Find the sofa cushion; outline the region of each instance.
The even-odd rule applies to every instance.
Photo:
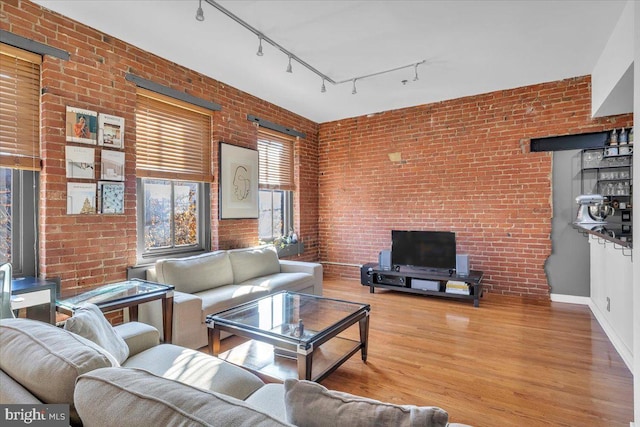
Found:
[[[115,359],[94,343],[76,334],[43,322],[19,318],[17,319],[3,319],[0,323],[0,368],[44,403],[72,403],[76,378],[82,374],[99,368],[117,366]]]
[[[234,282],[233,270],[228,255],[226,251],[217,251],[184,258],[167,259],[158,260],[155,265],[156,274],[158,282],[166,284],[174,285],[176,291],[188,293],[194,293],[220,286],[231,284]]]
[[[122,366],[129,368],[140,368],[165,378],[179,381],[186,384],[231,396],[243,400],[265,384],[262,380],[248,371],[205,353],[170,344],[160,344],[129,358]]]
[[[285,409],[288,422],[296,425],[308,427],[367,427],[371,426],[418,427],[446,427],[448,422],[448,413],[437,407],[421,407],[410,405],[395,405],[336,391],[331,391],[315,382],[292,379],[287,379],[285,383]]]
[[[104,316],[101,310],[95,304],[87,303],[74,310],[73,316],[65,321],[64,328],[69,331],[81,336],[97,344],[115,357],[119,364],[123,363],[129,356],[129,347],[123,338],[117,334],[109,322]]]
[[[77,410],[85,425],[95,427],[110,427],[126,413],[126,419],[138,427],[175,426],[189,426],[193,425],[210,426],[287,426],[288,424],[256,409],[237,399],[156,376],[143,370],[119,368],[108,368],[94,371],[80,377],[76,386],[75,403]]]
[[[312,294],[314,285],[314,277],[310,274],[298,272],[292,272],[290,273],[279,273],[253,278],[241,283],[240,285],[247,286],[253,286],[262,288],[268,290],[269,293],[275,293],[281,291],[301,292],[305,291]]]
[[[230,250],[228,252],[232,267],[235,284],[239,284],[245,281],[256,277],[268,275],[280,272],[280,266],[278,256],[275,247],[271,246],[262,247]]]
[[[204,322],[207,315],[216,313],[233,307],[268,295],[268,289],[260,286],[238,285],[230,285],[213,289],[198,293],[197,295],[202,301],[202,322]]]

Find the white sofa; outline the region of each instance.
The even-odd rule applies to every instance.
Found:
[[[172,343],[178,345],[194,349],[207,345],[206,316],[279,291],[290,291],[318,295],[322,295],[322,264],[278,259],[277,250],[272,246],[255,247],[212,252],[184,258],[163,259],[156,262],[154,268],[149,269],[146,274],[147,280],[175,286],[173,312],[172,335]],[[161,302],[155,301],[139,306],[139,321],[150,324],[162,331],[162,317]]]
[[[90,427],[132,426],[141,427],[174,426],[304,427],[308,426],[331,427],[409,426],[450,427],[447,411],[432,406],[394,405],[327,389],[316,383],[291,379],[282,384],[266,384],[252,373],[215,357],[193,350],[169,344],[159,344],[158,331],[148,325],[135,322],[119,325],[111,331],[100,328],[106,336],[97,338],[99,342],[109,348],[123,345],[127,350],[118,363],[115,354],[88,338],[91,334],[83,326],[76,333],[34,320],[22,319],[1,319],[0,327],[0,405],[19,404],[30,410],[42,410],[44,405],[58,404],[69,405],[70,425]],[[97,323],[107,323],[104,318],[91,317],[84,322],[90,328]]]

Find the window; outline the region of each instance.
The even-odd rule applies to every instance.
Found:
[[[40,82],[41,56],[2,44],[0,44],[0,262],[11,262],[14,276],[37,275],[38,183],[40,164],[39,128]]]
[[[266,242],[272,242],[280,238],[285,237],[294,231],[293,210],[293,192],[294,188],[293,169],[293,139],[260,129],[258,136],[259,171],[259,240]]]
[[[210,183],[212,179],[211,162],[211,116],[209,110],[138,88],[136,111],[136,146],[137,162],[136,166],[138,203],[138,257],[140,262],[149,262],[168,255],[187,254],[210,249]]]

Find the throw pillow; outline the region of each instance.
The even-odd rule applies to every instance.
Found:
[[[123,338],[118,335],[98,307],[94,304],[87,303],[75,310],[73,316],[65,321],[65,329],[69,331],[77,334],[97,344],[108,352],[121,364],[129,357],[129,348]]]
[[[437,407],[421,407],[410,405],[395,405],[336,391],[331,391],[315,382],[292,379],[287,379],[285,383],[285,409],[288,423],[308,427],[365,427],[374,426],[415,427],[446,427],[448,423],[448,413]]]
[[[159,377],[145,370],[119,367],[95,370],[78,378],[75,395],[76,408],[85,426],[135,425],[136,427],[181,426],[293,427],[287,423],[254,408],[242,401],[226,395],[194,387],[180,382]]]

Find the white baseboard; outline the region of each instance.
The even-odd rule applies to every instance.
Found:
[[[610,325],[604,315],[597,306],[597,305],[591,302],[588,305],[600,325],[618,353],[620,355],[630,372],[634,373],[633,366],[633,356],[631,351],[630,351],[619,337],[615,331]]]
[[[589,305],[591,301],[591,297],[557,294],[553,294],[553,292],[550,296],[552,302],[556,302],[576,304],[583,305]]]

